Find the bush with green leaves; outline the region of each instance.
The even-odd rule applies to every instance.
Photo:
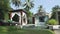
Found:
[[[10,23],[14,21],[8,20],[9,24]]]
[[[58,24],[57,20],[53,19],[50,19],[47,23],[50,25],[57,25]]]

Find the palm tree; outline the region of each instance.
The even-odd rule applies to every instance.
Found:
[[[27,14],[28,12],[27,17],[29,17],[33,14],[30,12],[30,9],[34,7],[33,1],[29,0],[25,0],[25,4],[22,5],[26,7],[24,8],[27,12]]]
[[[34,6],[33,1],[29,0],[25,0],[26,3],[22,5],[21,2],[21,0],[10,0],[12,1],[12,5],[13,3],[14,5],[19,7],[21,4],[24,8],[25,5],[25,8],[24,9],[28,11]]]
[[[21,0],[12,0],[12,2],[15,6],[19,6],[18,7],[22,5],[22,6],[26,8],[23,8],[27,11],[28,15],[32,12],[29,12],[29,11],[32,7],[33,9],[34,3],[33,5],[33,1],[29,0],[25,0],[25,2],[26,3],[22,4]]]
[[[43,8],[41,4],[38,8],[38,13],[43,10]]]
[[[25,0],[26,3],[22,6],[25,6],[24,10],[25,9],[27,11],[29,11],[32,7],[33,9],[34,3],[33,5],[33,1],[29,0]]]
[[[23,7],[26,7],[24,8],[27,12],[27,16],[28,22],[29,24],[29,18],[32,17],[32,12],[31,14],[30,9],[34,7],[33,1],[29,0],[25,0],[25,4],[23,4]]]
[[[10,0],[12,1],[12,5],[13,3],[14,5],[19,7],[21,3],[21,0]]]

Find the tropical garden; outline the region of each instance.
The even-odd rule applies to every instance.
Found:
[[[13,5],[17,8],[16,9],[21,6],[21,7],[25,7],[24,8],[27,12],[28,13],[27,16],[29,18],[33,16],[33,13],[30,11],[33,7],[34,9],[34,3],[33,2],[35,1],[25,0],[25,3],[21,2],[21,0],[0,0],[0,22],[2,20],[8,22],[9,20],[9,16],[8,15],[10,14],[8,14],[10,10],[13,10],[13,8],[12,9],[10,5],[12,4],[13,7]],[[38,29],[40,30],[36,29],[22,29],[24,28],[20,29],[22,28],[18,28],[15,26],[0,26],[0,34],[56,34],[54,32],[48,29]],[[52,17],[47,21],[48,23],[46,24],[52,25],[56,25],[57,23],[56,19],[55,18],[55,13],[58,8],[60,8],[59,6],[56,6],[52,8]],[[40,7],[38,11],[42,10],[41,9]]]

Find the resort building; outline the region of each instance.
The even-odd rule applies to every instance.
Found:
[[[20,25],[26,25],[27,23],[27,12],[26,11],[22,9],[17,9],[19,10],[14,10],[10,11],[10,20],[15,22],[19,22]]]
[[[49,16],[48,15],[50,14],[47,13],[42,9],[39,11],[34,15],[35,19],[35,26],[44,26],[42,25],[46,24],[47,19],[48,21]]]

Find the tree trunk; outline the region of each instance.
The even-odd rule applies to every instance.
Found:
[[[7,21],[9,20],[9,16],[8,13],[4,13],[4,20]]]

